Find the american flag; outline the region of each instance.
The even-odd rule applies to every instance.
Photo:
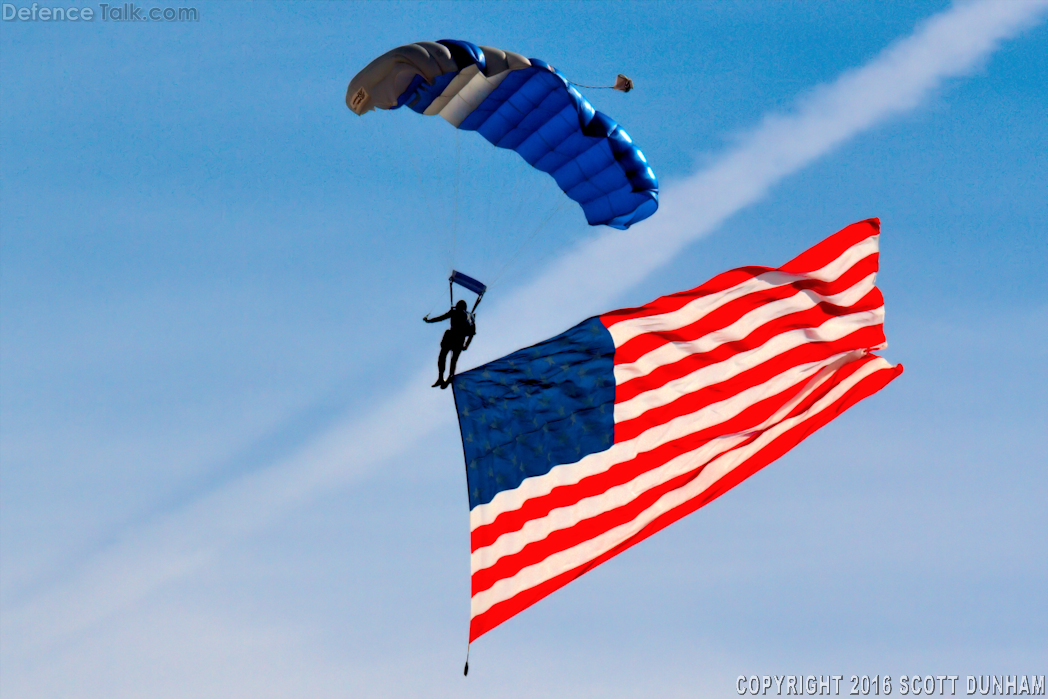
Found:
[[[885,347],[883,298],[877,287],[879,219],[871,219],[848,226],[779,268],[745,267],[726,272],[692,290],[662,297],[642,307],[615,311],[591,318],[555,337],[459,375],[453,383],[467,467],[471,537],[471,641],[601,563],[716,498],[781,455],[856,402],[876,392],[903,371],[871,352]]]

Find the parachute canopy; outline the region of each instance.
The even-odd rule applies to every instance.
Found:
[[[477,131],[495,146],[516,151],[533,167],[551,175],[567,196],[580,204],[589,224],[623,229],[654,214],[658,206],[658,184],[653,171],[626,131],[608,116],[596,110],[561,73],[543,61],[512,52],[456,40],[420,42],[395,48],[372,61],[348,85],[346,103],[359,116],[373,109],[397,109],[405,105],[420,114],[441,116],[458,129]]]

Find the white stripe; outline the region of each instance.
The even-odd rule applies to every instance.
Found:
[[[756,329],[772,321],[790,314],[808,310],[823,302],[846,308],[855,305],[874,288],[875,275],[871,274],[846,291],[830,296],[821,296],[810,290],[798,291],[790,297],[761,304],[729,325],[712,331],[693,340],[671,342],[656,347],[633,362],[614,365],[615,383],[620,386],[631,379],[646,375],[661,366],[673,364],[690,355],[708,352],[723,344],[738,341],[748,336]],[[665,332],[679,329],[664,327],[651,332]]]
[[[464,86],[476,75],[479,73],[479,68],[475,65],[471,65],[459,72],[445,88],[441,94],[435,98],[423,113],[426,115],[437,115],[459,91]]]
[[[502,557],[519,552],[528,544],[546,538],[551,532],[572,527],[579,522],[625,505],[643,493],[732,449],[756,433],[769,428],[786,416],[799,401],[810,395],[840,367],[863,356],[862,351],[852,351],[824,360],[793,368],[765,383],[742,392],[719,404],[707,406],[689,415],[680,416],[667,424],[669,431],[683,433],[672,437],[684,436],[730,420],[759,400],[778,393],[808,378],[809,384],[760,424],[749,426],[744,431],[719,435],[697,449],[677,456],[656,468],[643,473],[630,481],[530,520],[519,530],[505,533],[490,545],[476,550],[471,555],[471,568],[473,572],[489,567]],[[605,470],[651,449],[618,450],[618,459],[605,459]],[[660,434],[653,448],[671,440]]]
[[[460,89],[456,96],[469,106],[471,111],[480,105],[511,71],[507,70],[491,76],[486,76],[479,73]],[[442,112],[445,118],[450,118]]]
[[[627,341],[639,335],[660,329],[686,326],[731,301],[749,294],[808,279],[830,282],[837,279],[862,259],[878,252],[879,235],[874,235],[847,249],[836,259],[820,269],[806,274],[788,274],[775,270],[766,272],[723,291],[696,299],[676,311],[623,321],[612,325],[609,331],[616,347],[620,347]]]
[[[646,525],[661,515],[695,498],[779,436],[800,423],[813,417],[830,406],[861,380],[880,370],[892,368],[887,361],[877,357],[836,387],[803,414],[782,422],[765,432],[753,442],[730,452],[709,463],[699,476],[684,486],[667,493],[635,519],[571,548],[554,554],[539,563],[526,567],[513,576],[499,580],[490,588],[473,596],[471,600],[471,618],[478,616],[497,604],[596,558],[640,532]]]
[[[773,337],[761,345],[751,350],[734,354],[724,361],[704,366],[689,374],[671,381],[659,387],[640,394],[629,400],[614,405],[614,423],[618,424],[638,417],[650,410],[667,405],[683,396],[738,376],[792,349],[818,342],[832,342],[863,328],[883,324],[883,306],[876,309],[842,316],[832,317],[820,326],[787,331]],[[621,383],[617,366],[615,370],[616,383]],[[673,348],[665,347],[665,353],[670,354]]]
[[[462,70],[424,112],[427,115],[439,114],[456,128],[480,105],[511,71],[507,70],[489,77],[484,75],[475,64]]]

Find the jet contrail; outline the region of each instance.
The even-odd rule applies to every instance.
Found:
[[[870,128],[914,108],[947,79],[970,73],[1003,42],[1040,21],[1048,10],[1048,0],[1008,2],[987,0],[957,5],[927,20],[910,35],[892,44],[871,61],[798,98],[791,112],[771,115],[705,169],[663,190],[661,210],[638,230],[610,232],[582,244],[557,260],[531,283],[516,290],[485,315],[485,348],[470,357],[485,361],[559,332],[587,316],[606,311],[615,298],[671,260],[684,247],[709,233],[730,216],[764,197],[776,183]],[[17,642],[20,655],[30,656],[135,604],[162,584],[191,573],[234,542],[253,533],[284,512],[356,480],[380,462],[404,453],[437,428],[454,428],[449,393],[429,389],[432,368],[428,365],[368,416],[352,415],[312,440],[297,453],[206,494],[185,507],[132,530],[58,584],[36,592],[3,614],[2,631],[6,648]],[[564,296],[574,300],[569,309],[556,301]]]

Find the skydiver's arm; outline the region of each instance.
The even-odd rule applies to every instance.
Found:
[[[466,351],[471,343],[473,336],[471,335],[466,337],[462,350],[462,351]]]
[[[431,323],[438,322],[449,318],[451,314],[451,310],[442,315],[438,317],[434,318],[429,318],[427,313],[427,316],[422,319],[426,322]]]

